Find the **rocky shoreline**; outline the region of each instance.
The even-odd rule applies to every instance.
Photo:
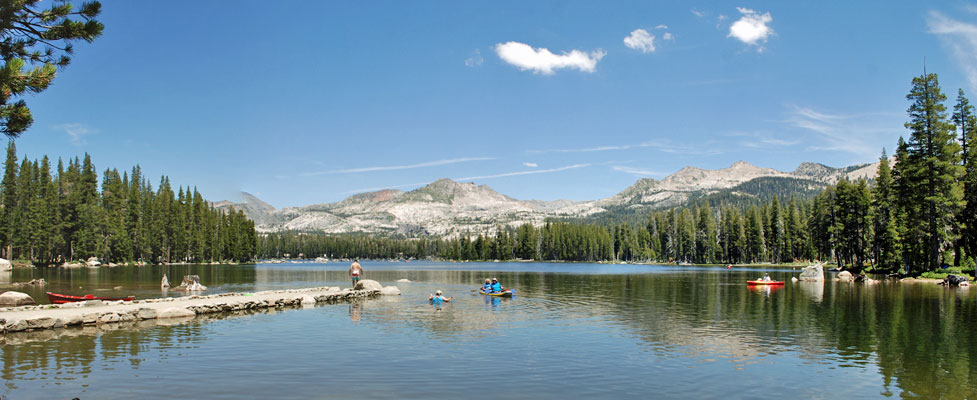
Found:
[[[96,300],[55,305],[43,305],[0,308],[0,334],[29,331],[57,329],[72,327],[136,322],[152,320],[161,321],[182,318],[189,319],[199,315],[307,306],[323,303],[333,303],[386,295],[399,295],[400,291],[394,286],[383,287],[374,281],[363,281],[356,289],[329,287],[266,291],[251,293],[226,293],[213,295],[137,300],[130,302],[117,301],[111,302]]]

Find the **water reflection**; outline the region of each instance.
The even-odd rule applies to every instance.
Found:
[[[385,341],[399,341],[443,354],[443,346],[481,360],[503,362],[500,355],[481,353],[481,347],[522,349],[521,358],[552,374],[539,377],[541,381],[565,382],[563,369],[574,362],[559,350],[573,349],[574,357],[586,357],[594,368],[617,368],[615,363],[631,363],[633,371],[622,371],[620,377],[634,381],[609,385],[618,389],[642,388],[641,382],[658,387],[699,388],[684,385],[688,376],[712,377],[712,387],[699,389],[734,391],[750,398],[749,386],[729,376],[748,376],[760,383],[778,384],[783,393],[809,397],[826,394],[876,395],[884,393],[927,398],[966,398],[977,392],[977,336],[974,332],[977,313],[973,291],[918,284],[888,282],[872,285],[825,282],[799,282],[780,287],[747,288],[745,281],[756,277],[756,271],[661,268],[650,273],[594,274],[532,271],[526,266],[479,264],[484,270],[411,270],[371,268],[371,277],[387,285],[405,277],[414,282],[400,287],[404,295],[358,302],[290,312],[292,324],[245,318],[240,321],[259,325],[255,330],[296,338],[311,334],[327,322],[329,309],[362,340],[385,344],[375,351],[404,357],[390,361],[400,366],[418,356],[406,350],[398,354]],[[245,337],[218,317],[218,321],[196,320],[171,326],[105,331],[87,327],[64,336],[53,331],[34,332],[32,337],[7,335],[0,349],[5,393],[40,394],[27,389],[31,384],[129,375],[107,369],[141,365],[157,359],[179,361],[178,353],[209,346],[214,352],[229,351],[229,347],[249,347],[250,351],[275,357],[265,336]],[[208,279],[218,288],[348,285],[345,265],[271,268],[260,266],[213,268]],[[106,286],[125,281],[108,270],[99,274],[43,271],[63,280],[56,285]],[[477,294],[475,290],[487,276],[495,276],[520,292],[512,299]],[[142,278],[155,287],[145,289],[161,296],[158,271],[129,270],[128,286],[139,287]],[[803,376],[832,390],[808,393],[782,383],[798,381]],[[433,306],[426,299],[436,288],[455,295],[450,305]],[[323,351],[344,351],[343,343],[321,338]],[[773,279],[789,281],[796,271],[768,271]],[[171,277],[188,272],[170,266]],[[732,375],[728,368],[744,371],[749,375]],[[410,376],[400,370],[386,372],[395,376]],[[331,326],[339,336],[343,328]],[[685,371],[668,371],[669,365]]]

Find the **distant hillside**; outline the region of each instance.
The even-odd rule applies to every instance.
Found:
[[[784,197],[809,198],[844,177],[853,180],[874,177],[878,164],[865,164],[842,168],[834,168],[815,163],[802,163],[794,172],[784,172],[739,161],[726,168],[715,170],[687,167],[661,180],[642,179],[610,198],[592,201],[576,202],[565,200],[550,201],[518,200],[499,193],[487,186],[442,179],[412,191],[388,190],[357,194],[338,202],[286,208],[278,210],[250,194],[242,193],[243,203],[220,202],[217,206],[241,209],[254,220],[259,231],[301,231],[333,233],[362,233],[416,236],[454,236],[465,233],[493,232],[500,226],[517,226],[525,223],[542,224],[548,219],[568,219],[588,221],[643,221],[649,210],[706,202],[713,204],[746,205],[762,202],[775,196]]]

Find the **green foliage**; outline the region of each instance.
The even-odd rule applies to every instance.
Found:
[[[156,193],[142,176],[138,166],[132,169],[132,179],[125,173],[121,178],[117,170],[109,169],[104,172],[100,192],[94,164],[86,153],[84,161],[70,160],[67,167],[59,160],[56,174],[51,173],[49,160],[45,156],[40,162],[24,160],[18,167],[12,141],[8,149],[4,182],[0,182],[0,217],[4,218],[0,238],[3,257],[45,264],[96,257],[105,262],[125,263],[139,261],[149,263],[235,261],[246,261],[254,259],[257,243],[254,225],[241,211],[226,212],[213,208],[194,190],[179,188],[179,195],[174,195],[165,176],[159,189]]]
[[[34,121],[25,100],[15,98],[44,91],[50,86],[57,73],[57,68],[67,66],[70,62],[73,51],[72,41],[82,40],[91,42],[101,35],[104,26],[94,18],[101,12],[101,4],[96,1],[83,3],[77,11],[68,0],[56,0],[47,8],[39,8],[40,0],[5,0],[0,2],[0,51],[3,63],[0,67],[0,130],[11,139],[20,136]]]

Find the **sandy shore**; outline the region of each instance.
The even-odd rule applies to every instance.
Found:
[[[97,300],[56,305],[48,305],[0,308],[0,333],[16,332],[87,325],[94,325],[151,320],[165,320],[173,318],[190,318],[199,315],[227,312],[296,306],[343,301],[380,295],[381,290],[361,290],[341,289],[337,287],[318,287],[302,289],[267,291],[251,293],[227,293],[214,295],[138,300],[130,302],[106,302]]]

